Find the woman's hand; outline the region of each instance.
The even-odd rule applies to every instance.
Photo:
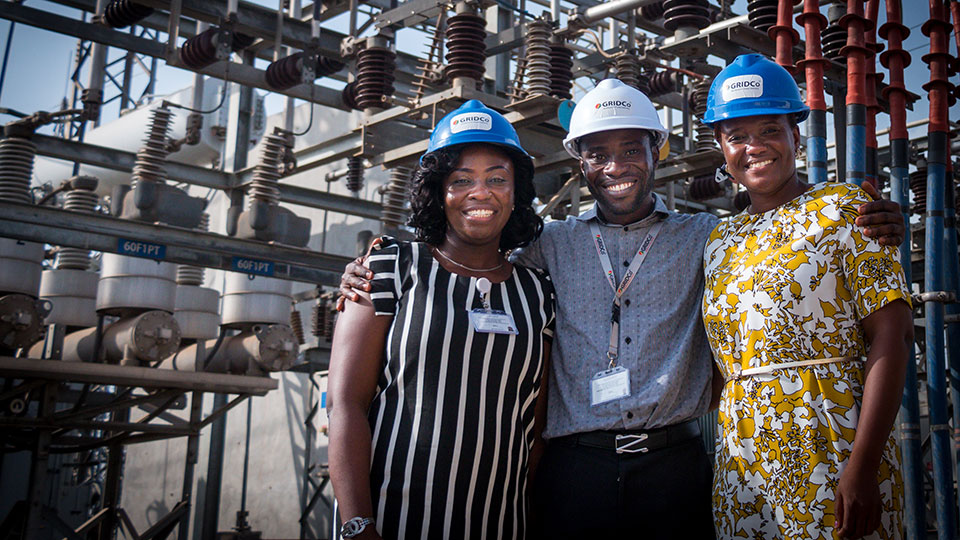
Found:
[[[369,292],[371,287],[369,280],[373,279],[374,275],[364,264],[371,251],[382,243],[382,238],[378,237],[370,244],[366,254],[358,257],[353,261],[347,264],[342,275],[339,289],[340,295],[337,300],[336,308],[338,312],[343,312],[346,300],[353,302],[358,302],[360,298],[358,291]]]
[[[835,529],[840,537],[854,539],[863,537],[875,531],[880,524],[882,510],[880,493],[876,470],[866,470],[851,463],[845,469],[840,478],[835,499]]]
[[[883,199],[876,187],[866,182],[860,187],[875,200],[874,201],[860,205],[858,211],[860,215],[856,220],[856,225],[863,228],[864,235],[877,240],[881,245],[894,246],[900,246],[906,234],[905,226],[901,209],[898,203]]]

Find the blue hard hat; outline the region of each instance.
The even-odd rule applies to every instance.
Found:
[[[523,155],[529,157],[526,151],[522,148],[516,131],[510,122],[499,113],[487,107],[478,100],[469,100],[460,107],[443,117],[437,125],[430,137],[427,154],[443,148],[455,145],[473,143],[486,143],[502,146],[519,151]]]
[[[702,122],[709,126],[724,120],[743,117],[766,115],[794,114],[798,122],[805,120],[809,114],[810,109],[803,101],[798,87],[792,76],[780,65],[759,54],[745,54],[739,56],[716,76],[708,93],[706,109]]]

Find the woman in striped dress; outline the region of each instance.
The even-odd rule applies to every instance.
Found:
[[[337,324],[332,350],[328,394],[331,476],[342,522],[341,537],[401,539],[420,538],[523,538],[527,533],[527,481],[536,456],[545,405],[543,386],[553,320],[553,289],[545,273],[509,264],[504,252],[531,242],[543,226],[533,209],[533,165],[506,118],[472,100],[440,121],[414,175],[411,225],[416,229],[417,241],[405,243],[386,238],[367,260],[373,273],[370,291],[359,303],[348,303]]]

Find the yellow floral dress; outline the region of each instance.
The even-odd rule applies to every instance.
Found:
[[[865,357],[864,337],[859,321],[895,299],[911,300],[895,248],[884,247],[865,237],[854,223],[859,205],[870,200],[858,187],[846,184],[818,184],[797,199],[770,211],[752,216],[745,212],[718,224],[705,247],[704,262],[706,280],[702,315],[715,359],[727,379],[740,370],[806,360],[838,357]],[[713,495],[716,530],[719,538],[798,539],[834,538],[834,492],[853,446],[863,389],[864,373],[862,360],[846,360],[814,366],[793,367],[727,381],[722,394]],[[892,435],[886,443],[878,476],[883,506],[881,528],[868,538],[899,538],[902,530],[902,486],[899,470],[899,451]]]

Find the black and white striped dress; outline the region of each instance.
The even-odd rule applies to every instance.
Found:
[[[470,309],[483,307],[474,279],[449,273],[433,258],[428,244],[387,241],[367,260],[374,275],[371,294],[376,313],[395,317],[387,338],[385,360],[369,415],[372,437],[371,487],[376,526],[385,539],[441,538],[450,539],[522,538],[526,535],[528,454],[533,440],[534,407],[541,386],[544,340],[552,339],[554,291],[547,274],[516,265],[508,280],[492,286],[490,308],[511,313],[519,329],[519,335],[476,333],[467,315]]]

